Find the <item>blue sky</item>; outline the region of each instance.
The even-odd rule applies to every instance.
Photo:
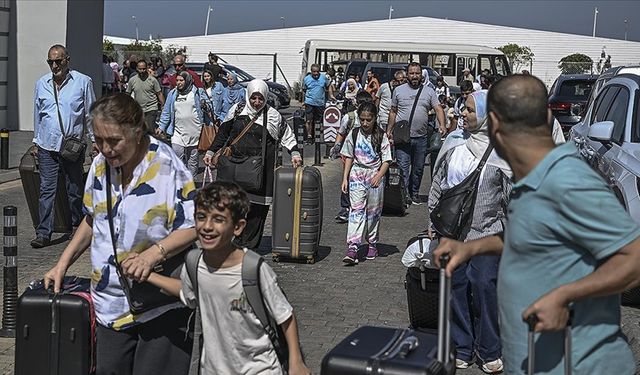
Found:
[[[417,16],[423,16],[561,32],[585,35],[592,35],[594,8],[598,6],[597,36],[620,39],[624,39],[626,18],[629,40],[640,41],[640,1],[545,1],[541,0],[465,1],[460,0],[440,1],[376,1],[298,0],[294,1],[190,0],[105,0],[105,35],[135,38],[135,23],[131,16],[136,17],[140,39],[148,39],[150,34],[162,38],[182,36],[204,35],[208,5],[213,7],[209,23],[209,34],[214,34],[299,26],[386,19],[392,5],[394,18]]]

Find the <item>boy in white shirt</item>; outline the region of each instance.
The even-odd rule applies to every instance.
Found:
[[[203,349],[200,361],[201,374],[282,374],[283,370],[272,343],[260,321],[249,304],[242,283],[242,263],[247,249],[239,248],[232,242],[233,238],[240,235],[246,224],[245,219],[249,209],[249,201],[246,193],[234,183],[216,182],[203,187],[196,196],[195,227],[203,253],[197,267],[198,297],[194,292],[194,288],[188,275],[187,267],[183,267],[181,281],[153,273],[148,281],[170,293],[179,296],[185,305],[194,308],[199,306],[202,319]],[[289,355],[288,366],[289,374],[311,374],[303,360],[299,346],[297,324],[292,308],[277,283],[276,275],[266,263],[262,262],[260,268],[260,286],[267,311],[282,329],[286,338]]]

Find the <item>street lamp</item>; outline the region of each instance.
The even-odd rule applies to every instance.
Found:
[[[139,38],[139,33],[137,20],[135,15],[132,15],[132,20],[134,21],[136,34],[136,42],[138,42]]]
[[[627,41],[628,29],[628,19],[625,19],[624,22],[625,27],[624,40]]]
[[[285,28],[285,18],[286,17],[282,16],[280,18],[282,22],[282,28]]]
[[[593,30],[592,37],[595,37],[596,35],[596,34],[597,16],[599,12],[598,13],[598,9],[596,6],[594,13],[593,26]]]
[[[208,9],[206,21],[204,36],[208,35],[208,29],[210,17],[210,14],[213,10],[211,6],[209,4]]]

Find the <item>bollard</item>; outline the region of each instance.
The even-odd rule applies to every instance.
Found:
[[[5,259],[3,281],[3,296],[2,327],[0,330],[0,337],[8,337],[15,338],[17,319],[18,292],[17,275],[17,207],[13,206],[5,206],[3,209],[4,222],[3,243],[3,250]]]
[[[293,123],[294,133],[296,134],[297,142],[299,150],[302,160],[304,160],[304,154],[305,132],[305,122],[303,118],[303,112],[300,110],[295,110],[293,117]]]
[[[9,130],[5,129],[1,129],[0,132],[0,169],[4,170],[9,169]]]
[[[315,147],[314,162],[313,166],[321,166],[323,165],[321,161],[321,152],[322,132],[321,124],[319,123],[315,123],[315,143],[314,141]]]

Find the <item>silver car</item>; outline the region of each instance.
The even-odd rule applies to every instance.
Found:
[[[640,74],[621,74],[613,77],[602,86],[591,102],[583,121],[571,129],[570,136],[574,141],[589,164],[601,174],[609,184],[620,202],[636,222],[640,223]],[[623,302],[630,304],[640,304],[640,289],[635,289],[623,294]]]

